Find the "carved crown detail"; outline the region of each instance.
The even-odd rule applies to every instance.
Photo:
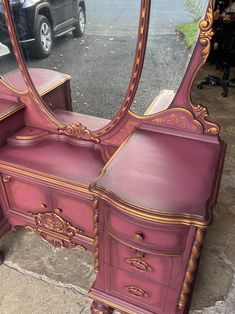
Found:
[[[95,143],[99,143],[100,141],[100,139],[93,135],[91,131],[89,130],[84,126],[80,123],[75,123],[77,124],[73,124],[67,125],[61,129],[59,129],[59,134],[65,134],[65,135],[83,139],[95,142]]]
[[[200,34],[200,44],[205,47],[202,52],[202,55],[205,62],[209,54],[211,45],[211,40],[214,35],[214,33],[212,29],[214,16],[213,15],[213,0],[210,0],[207,13],[206,16],[206,18],[199,23],[199,27],[201,31]]]

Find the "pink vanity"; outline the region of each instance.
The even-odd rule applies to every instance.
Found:
[[[1,174],[0,189],[0,237],[9,230],[21,226],[29,227],[37,232],[44,240],[57,247],[71,248],[77,246],[93,252],[95,270],[97,275],[89,294],[93,301],[91,313],[109,313],[118,308],[122,313],[143,314],[173,314],[188,313],[195,279],[206,232],[213,219],[213,210],[218,194],[226,147],[219,135],[219,126],[209,121],[207,109],[191,101],[190,92],[193,80],[200,67],[205,63],[209,53],[213,21],[213,0],[209,1],[205,16],[199,24],[200,32],[190,61],[178,90],[174,92],[164,91],[155,99],[143,115],[134,113],[131,109],[140,79],[146,49],[150,10],[150,0],[142,0],[140,6],[140,18],[136,52],[129,86],[123,102],[113,119],[95,117],[72,111],[70,76],[48,69],[28,68],[18,42],[10,7],[7,0],[2,0],[9,34],[19,69],[2,75],[0,82],[0,170]],[[158,109],[166,104],[168,108]]]

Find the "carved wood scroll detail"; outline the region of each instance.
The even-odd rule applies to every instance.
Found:
[[[97,274],[99,270],[99,213],[98,202],[98,198],[95,198],[93,202],[93,232],[94,240],[93,244],[94,254],[94,269]]]
[[[73,124],[67,125],[61,129],[58,130],[59,134],[63,134],[65,135],[74,137],[91,141],[98,143],[100,142],[100,139],[94,135],[93,134],[93,133],[80,123],[75,123],[77,124]]]
[[[75,246],[79,246],[83,249],[85,249],[81,246],[73,243],[72,240],[76,233],[81,233],[82,231],[76,228],[66,221],[61,217],[53,212],[49,212],[51,213],[47,213],[31,214],[35,217],[36,228],[32,229],[37,232],[45,241],[56,247],[71,248]]]
[[[195,118],[201,122],[204,128],[204,133],[207,134],[212,135],[216,135],[219,133],[220,129],[220,128],[217,124],[207,121],[208,116],[209,116],[208,112],[206,108],[198,104],[191,104],[191,106],[193,110]]]
[[[174,128],[179,128],[185,130],[186,130],[197,133],[203,133],[203,128],[200,122],[194,119],[194,118],[191,112],[185,109],[179,108],[173,108],[162,112],[157,115],[152,121],[154,123],[158,125]]]
[[[184,309],[189,299],[189,295],[190,295],[197,268],[198,266],[201,253],[206,233],[206,229],[200,228],[198,228],[196,232],[195,238],[191,253],[188,264],[187,270],[184,281],[182,287],[181,293],[179,298],[178,305],[179,309],[182,310]]]
[[[200,34],[199,39],[200,37],[200,44],[205,47],[204,48],[202,52],[203,61],[205,62],[209,54],[211,46],[211,40],[214,35],[214,33],[212,29],[214,17],[213,12],[213,0],[210,0],[207,13],[206,16],[206,18],[199,23],[199,27],[201,31]]]

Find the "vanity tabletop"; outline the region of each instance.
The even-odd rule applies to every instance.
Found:
[[[88,188],[91,182],[95,180],[99,174],[104,164],[102,160],[101,152],[93,147],[84,147],[61,141],[46,139],[41,142],[36,143],[32,145],[23,146],[19,146],[8,144],[4,146],[0,149],[0,168],[4,172],[8,169],[14,171],[14,169],[22,169],[31,173],[36,173],[47,178],[56,178],[59,180],[68,181]]]
[[[169,134],[153,132],[149,130],[139,129],[133,134],[119,152],[107,165],[101,175],[92,187],[92,191],[100,195],[104,194],[107,200],[113,199],[119,204],[133,208],[145,209],[147,211],[173,217],[188,217],[203,221],[208,219],[207,208],[213,203],[215,198],[216,180],[222,167],[220,155],[222,147],[219,141],[212,142]]]

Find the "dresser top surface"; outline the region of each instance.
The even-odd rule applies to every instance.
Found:
[[[0,151],[0,167],[4,169],[4,165],[10,165],[16,168],[23,168],[30,172],[36,172],[41,174],[41,176],[54,177],[76,183],[79,185],[89,187],[90,183],[96,179],[100,172],[103,166],[103,163],[101,153],[91,147],[76,146],[72,144],[54,140],[48,140],[31,145],[22,147],[6,144]]]
[[[218,164],[221,148],[219,143],[207,142],[200,140],[161,133],[157,133],[142,129],[137,131],[129,139],[119,152],[107,166],[100,177],[93,186],[92,190],[100,193],[104,193],[110,197],[132,206],[148,209],[161,214],[195,217],[199,219],[205,220],[206,210],[209,205],[208,200],[212,197],[213,191],[213,186],[217,172]]]

